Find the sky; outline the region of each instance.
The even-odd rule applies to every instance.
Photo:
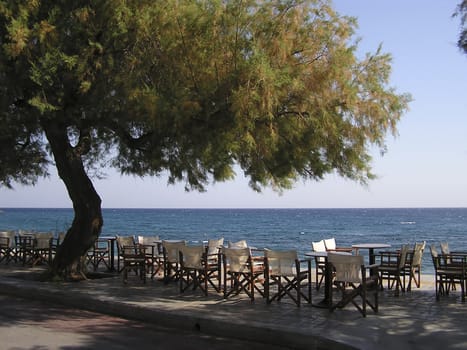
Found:
[[[146,178],[124,177],[110,169],[105,180],[94,180],[95,187],[101,197],[103,208],[396,208],[419,207],[467,207],[467,56],[455,46],[460,28],[459,18],[451,18],[459,0],[334,0],[334,7],[340,14],[357,17],[359,25],[356,35],[361,38],[358,53],[362,58],[365,52],[375,52],[381,43],[383,52],[392,54],[393,59],[391,85],[400,93],[411,93],[413,100],[398,126],[398,137],[387,136],[387,151],[382,157],[378,149],[372,150],[372,168],[378,178],[365,187],[357,183],[331,175],[319,182],[299,182],[293,189],[280,194],[268,189],[259,194],[248,188],[248,180],[243,177],[239,170],[234,181],[212,184],[205,193],[185,192],[183,184],[168,186],[166,177]],[[50,168],[51,179],[43,179],[34,187],[15,186],[14,190],[0,189],[0,207],[62,207],[67,208],[72,206],[63,183],[58,178],[54,168]]]

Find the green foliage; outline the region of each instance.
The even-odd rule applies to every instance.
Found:
[[[13,181],[33,182],[34,176],[43,175],[47,166],[46,139],[41,136],[44,129],[53,125],[67,128],[70,146],[90,168],[108,164],[119,168],[123,173],[143,176],[169,173],[169,183],[185,182],[187,189],[203,190],[209,182],[233,179],[235,165],[239,165],[249,178],[251,187],[257,190],[269,185],[278,190],[291,187],[299,178],[317,180],[334,171],[343,176],[364,183],[373,177],[368,149],[372,144],[385,149],[385,138],[388,133],[396,134],[396,126],[409,101],[409,96],[397,93],[389,86],[390,56],[378,51],[361,60],[356,57],[355,19],[338,16],[327,1],[313,0],[228,1],[154,0],[84,0],[80,1],[0,0],[0,76],[5,83],[1,86],[0,122],[12,121],[14,132],[0,138],[0,144],[10,150],[15,147],[18,159],[35,156],[37,166],[21,175],[3,165],[6,158],[0,157],[0,184],[9,185]]]
[[[461,21],[460,32],[458,42],[458,47],[465,53],[467,53],[467,0],[463,0],[458,6],[456,11],[454,15],[459,16]]]

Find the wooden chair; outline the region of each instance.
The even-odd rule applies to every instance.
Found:
[[[13,260],[16,262],[17,258],[16,244],[15,237],[16,235],[14,231],[4,231],[0,233],[0,262],[5,261],[6,264]]]
[[[408,253],[407,257],[406,266],[406,273],[409,277],[409,282],[407,288],[408,291],[411,291],[412,281],[413,281],[418,289],[421,285],[421,272],[422,260],[424,251],[426,244],[425,240],[424,242],[419,243],[415,243],[413,252]]]
[[[167,284],[171,281],[178,281],[180,277],[180,254],[179,254],[181,246],[186,246],[186,241],[167,241],[163,240],[162,245],[163,251],[164,275],[163,279],[165,284]]]
[[[110,242],[106,239],[102,239],[98,238],[94,243],[93,247],[89,250],[87,255],[88,259],[88,263],[93,267],[93,271],[97,271],[100,265],[103,264],[108,271],[110,268],[109,260],[110,256]]]
[[[206,248],[206,262],[208,266],[208,281],[215,289],[219,293],[222,289],[222,247],[223,249],[224,237],[219,239],[209,239]]]
[[[213,286],[218,293],[219,291],[217,284],[212,281],[214,277],[217,281],[217,276],[220,275],[220,270],[218,269],[218,265],[212,265],[208,264],[208,260],[204,246],[180,246],[180,292],[183,293],[190,287],[194,290],[198,288],[207,296],[209,285]]]
[[[26,232],[20,232],[15,238],[16,241],[15,244],[18,258],[22,261],[23,266],[28,265],[33,262],[33,250],[35,234]]]
[[[145,255],[144,248],[137,244],[127,246],[125,245],[121,247],[122,267],[122,280],[125,285],[128,281],[128,276],[131,271],[135,272],[135,275],[139,277],[145,284],[146,282],[146,259]]]
[[[117,251],[117,270],[119,273],[123,270],[123,266],[121,267],[122,261],[123,263],[124,246],[133,246],[135,245],[135,241],[133,236],[122,236],[116,235]]]
[[[280,301],[283,297],[287,296],[293,300],[297,306],[300,306],[302,298],[307,302],[311,304],[311,264],[310,260],[300,261],[296,250],[283,251],[275,250],[265,250],[265,297],[268,304],[275,300]],[[301,262],[307,262],[308,268],[304,270],[301,269]],[[306,293],[302,292],[305,287]],[[271,290],[274,288],[274,292]]]
[[[430,249],[435,272],[435,286],[436,300],[439,301],[441,295],[449,295],[450,291],[454,289],[453,286],[459,284],[461,288],[461,296],[462,302],[465,302],[465,292],[467,288],[467,256],[463,255],[451,255],[439,254],[434,245],[430,245]]]
[[[151,275],[151,278],[154,278],[163,268],[163,252],[159,250],[160,243],[156,243],[160,241],[159,236],[142,236],[137,236],[137,241],[144,251],[146,260],[147,270]]]
[[[223,248],[222,257],[223,255],[223,262],[224,298],[226,299],[232,295],[237,295],[243,292],[248,295],[251,301],[255,300],[255,290],[262,296],[264,296],[264,290],[261,289],[263,285],[260,280],[264,280],[264,267],[253,263],[250,248]]]
[[[322,283],[325,277],[326,263],[326,259],[323,257],[315,257],[315,272],[316,290],[319,290]],[[324,242],[324,240],[323,240],[316,242],[312,242],[312,250],[316,252],[326,252],[326,246]]]
[[[39,264],[45,264],[47,265],[51,263],[52,254],[51,251],[52,251],[51,246],[53,238],[53,233],[36,233],[33,238],[33,242],[32,246],[31,255],[29,261],[32,267]]]
[[[380,257],[380,263],[378,268],[379,274],[379,280],[381,291],[383,288],[383,281],[386,280],[388,289],[392,289],[395,284],[395,296],[398,296],[401,289],[404,293],[405,291],[406,281],[405,283],[406,271],[406,261],[409,250],[409,245],[402,245],[402,248],[398,251],[389,251],[381,252],[377,255]]]
[[[367,270],[371,271],[378,268],[376,264],[368,266],[364,266],[364,259],[362,255],[346,255],[334,253],[328,253],[328,262],[335,272],[334,284],[341,293],[341,298],[337,303],[333,303],[333,291],[330,292],[330,310],[331,312],[338,308],[342,308],[351,302],[365,318],[367,314],[367,304],[376,313],[378,310],[378,274],[367,274]],[[373,296],[373,301],[368,297],[371,295]],[[361,299],[360,303],[357,302],[357,298]]]

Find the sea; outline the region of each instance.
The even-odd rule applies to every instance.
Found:
[[[423,260],[423,272],[432,273],[433,269],[429,247],[432,243],[438,247],[441,241],[448,242],[452,251],[467,251],[467,208],[403,208],[381,209],[122,209],[105,208],[103,212],[104,224],[101,235],[157,235],[162,239],[183,239],[193,244],[198,244],[209,239],[224,237],[225,242],[230,241],[247,240],[248,244],[255,247],[264,247],[272,249],[296,249],[301,255],[311,250],[311,242],[334,237],[338,246],[348,246],[361,243],[386,243],[391,245],[391,249],[398,249],[403,244],[412,244],[423,241],[427,243]],[[73,219],[73,209],[55,208],[0,208],[0,230],[21,230],[58,233],[67,230]],[[362,254],[367,254],[363,249]]]

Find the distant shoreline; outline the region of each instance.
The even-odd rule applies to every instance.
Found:
[[[453,206],[455,207],[298,207],[294,208],[278,207],[257,207],[259,208],[251,207],[178,207],[127,207],[129,208],[121,207],[102,207],[103,210],[419,210],[428,210],[451,209],[455,210],[460,209],[467,209],[467,207],[459,207]],[[23,210],[27,209],[33,210],[37,209],[38,210],[44,209],[51,210],[73,210],[73,207],[0,207],[0,211],[5,210]]]

